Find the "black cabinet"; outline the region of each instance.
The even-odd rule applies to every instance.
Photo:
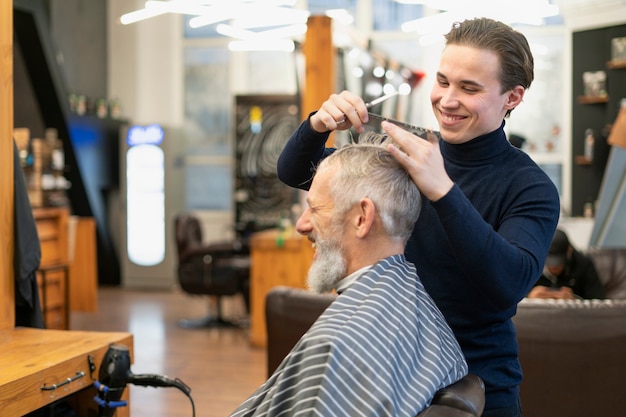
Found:
[[[626,98],[626,66],[611,61],[611,39],[626,36],[626,25],[619,25],[605,28],[574,32],[572,40],[573,50],[572,75],[573,91],[572,114],[572,192],[571,216],[583,216],[585,203],[594,203],[597,199],[602,182],[610,147],[607,142],[610,126],[616,119],[622,98]],[[585,96],[583,72],[605,71],[607,96],[598,98]],[[592,129],[594,134],[593,159],[589,160],[584,157],[585,133],[586,129]]]

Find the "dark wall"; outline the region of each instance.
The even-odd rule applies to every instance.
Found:
[[[572,137],[572,216],[582,216],[584,211],[584,204],[597,201],[610,148],[606,140],[609,132],[608,127],[615,121],[622,98],[626,98],[626,68],[612,69],[608,68],[607,64],[611,59],[611,39],[618,37],[626,37],[626,24],[612,27],[577,32],[573,33],[573,61],[572,68],[573,72]],[[584,95],[583,72],[604,70],[607,74],[607,80],[606,84],[609,98],[606,103],[580,104],[578,98]],[[588,127],[594,131],[595,142],[594,149],[594,157],[591,164],[581,164],[576,157],[584,154],[584,145],[585,131]]]
[[[107,98],[107,0],[48,0],[49,6],[51,36],[56,55],[56,59],[69,92],[85,95],[93,101],[98,98]]]
[[[95,218],[97,227],[98,277],[100,283],[116,285],[120,283],[119,261],[113,244],[106,214],[107,197],[119,187],[119,153],[117,149],[120,129],[124,122],[119,120],[99,119],[93,116],[77,116],[70,112],[67,78],[59,65],[57,49],[52,43],[48,9],[43,0],[14,0],[14,66],[14,122],[16,127],[27,127],[31,129],[31,137],[41,137],[45,128],[56,128],[65,153],[65,165],[64,176],[72,183],[67,192],[72,215]],[[97,163],[88,163],[90,155],[97,155]]]
[[[32,84],[28,75],[25,59],[20,42],[16,41],[13,48],[14,82],[14,91],[16,92],[14,98],[14,126],[17,128],[29,126],[31,137],[44,137],[44,133],[46,128]]]

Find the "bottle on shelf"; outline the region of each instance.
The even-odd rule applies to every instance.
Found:
[[[594,205],[590,198],[589,198],[585,204],[584,203],[583,216],[586,218],[593,218],[595,210],[594,209]]]
[[[43,171],[42,156],[43,141],[39,138],[34,138],[31,140],[32,156],[33,156],[32,173],[29,183],[27,184],[28,188],[28,193],[30,202],[33,207],[41,207],[43,204],[43,198],[42,175]]]
[[[50,154],[50,164],[49,168],[56,174],[61,173],[64,169],[65,164],[64,157],[64,153],[62,141],[58,137],[57,129],[53,128],[46,128],[44,136],[46,145]]]
[[[593,130],[589,128],[585,130],[584,153],[584,158],[588,161],[592,161],[594,156],[594,148],[595,140],[593,132]]]

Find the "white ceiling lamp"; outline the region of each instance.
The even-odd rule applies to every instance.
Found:
[[[296,4],[296,0],[166,0],[149,0],[144,3],[144,8],[127,13],[121,16],[120,21],[124,24],[129,24],[168,13],[174,13],[196,16],[191,19],[190,26],[194,28],[238,18],[249,18],[250,21],[255,20],[254,24],[249,24],[248,27],[255,27],[297,23],[308,17],[309,11],[293,8]],[[275,23],[277,19],[281,19],[279,23]]]
[[[209,13],[204,14],[194,17],[189,20],[189,26],[192,28],[197,28],[210,25],[216,23],[233,19],[237,16],[237,12],[235,9],[227,8],[221,8],[223,9],[213,10]]]
[[[295,43],[291,38],[303,35],[307,29],[307,20],[310,14],[308,10],[292,8],[296,5],[296,0],[175,0],[163,1],[151,0],[146,2],[144,8],[124,15],[120,19],[122,23],[129,24],[167,13],[174,13],[192,15],[189,24],[191,28],[197,28],[208,25],[219,23],[216,29],[219,34],[237,39],[229,44],[229,49],[238,51],[243,50],[268,50],[291,51],[295,50]],[[263,31],[253,31],[249,29],[266,27],[271,29]],[[228,21],[230,24],[220,23]]]
[[[257,32],[227,24],[220,24],[216,27],[216,31],[222,35],[238,39],[229,43],[229,49],[233,51],[282,51],[291,52],[295,50],[295,42],[290,38],[302,35],[307,32],[307,24],[300,24],[282,27],[261,32]]]
[[[120,22],[126,25],[134,23],[154,17],[168,13],[172,13],[196,15],[201,15],[209,12],[210,8],[200,1],[178,0],[163,1],[153,0],[149,0],[144,3],[144,8],[131,12],[125,14],[120,17]]]
[[[292,25],[264,31],[257,32],[232,25],[220,24],[216,27],[216,31],[222,35],[243,40],[268,40],[290,38],[302,35],[307,32],[307,24],[302,24]]]
[[[440,34],[446,33],[454,22],[458,19],[459,14],[448,12],[437,13],[426,17],[405,22],[401,26],[401,30],[404,32],[416,32],[421,35]]]
[[[222,35],[226,36],[240,39],[244,40],[253,39],[255,36],[255,32],[245,29],[226,24],[218,24],[216,27],[216,32]]]
[[[337,22],[343,25],[351,25],[354,21],[354,17],[345,9],[330,9],[325,11],[325,15],[333,19],[333,21]]]
[[[305,23],[310,13],[306,10],[282,6],[288,6],[293,2],[264,0],[258,0],[254,2],[250,1],[242,1],[226,2],[210,7],[208,12],[192,18],[189,23],[190,27],[196,28],[228,20],[234,20],[233,25],[246,28],[259,27],[265,27]]]
[[[120,22],[125,25],[134,23],[154,17],[167,13],[166,11],[154,9],[152,10],[145,8],[130,12],[125,14],[120,17]]]
[[[311,12],[306,10],[281,7],[267,8],[251,7],[243,10],[234,17],[232,24],[235,26],[245,28],[252,28],[271,27],[301,24],[306,24]]]
[[[273,40],[234,40],[229,42],[228,47],[230,51],[268,51],[291,52],[295,51],[295,45],[294,41],[287,39],[275,39]]]
[[[295,0],[150,0],[145,2],[144,8],[123,15],[120,20],[125,25],[169,13],[184,14],[191,16],[188,23],[191,28],[199,28],[204,26],[217,24],[216,31],[222,35],[236,39],[229,48],[233,50],[285,50],[295,50],[294,41],[306,33],[309,10],[294,7],[303,2]],[[354,19],[346,9],[329,9],[324,13],[333,19],[335,29],[352,27]],[[337,30],[333,30],[333,41],[339,42],[338,37]],[[344,43],[349,43],[352,38],[344,34]],[[269,28],[267,31],[250,29]]]
[[[423,35],[440,35],[448,32],[453,22],[479,17],[489,17],[510,24],[525,24],[540,25],[546,17],[556,16],[559,11],[558,7],[553,5],[547,0],[476,0],[469,2],[462,0],[395,0],[398,2],[408,4],[421,4],[425,6],[443,12],[403,23],[401,29],[405,32],[417,32]]]

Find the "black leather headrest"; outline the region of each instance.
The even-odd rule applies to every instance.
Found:
[[[465,411],[473,415],[480,416],[483,411],[485,403],[485,390],[484,383],[481,378],[472,374],[468,374],[460,380],[438,391],[433,398],[432,404],[443,405]]]

